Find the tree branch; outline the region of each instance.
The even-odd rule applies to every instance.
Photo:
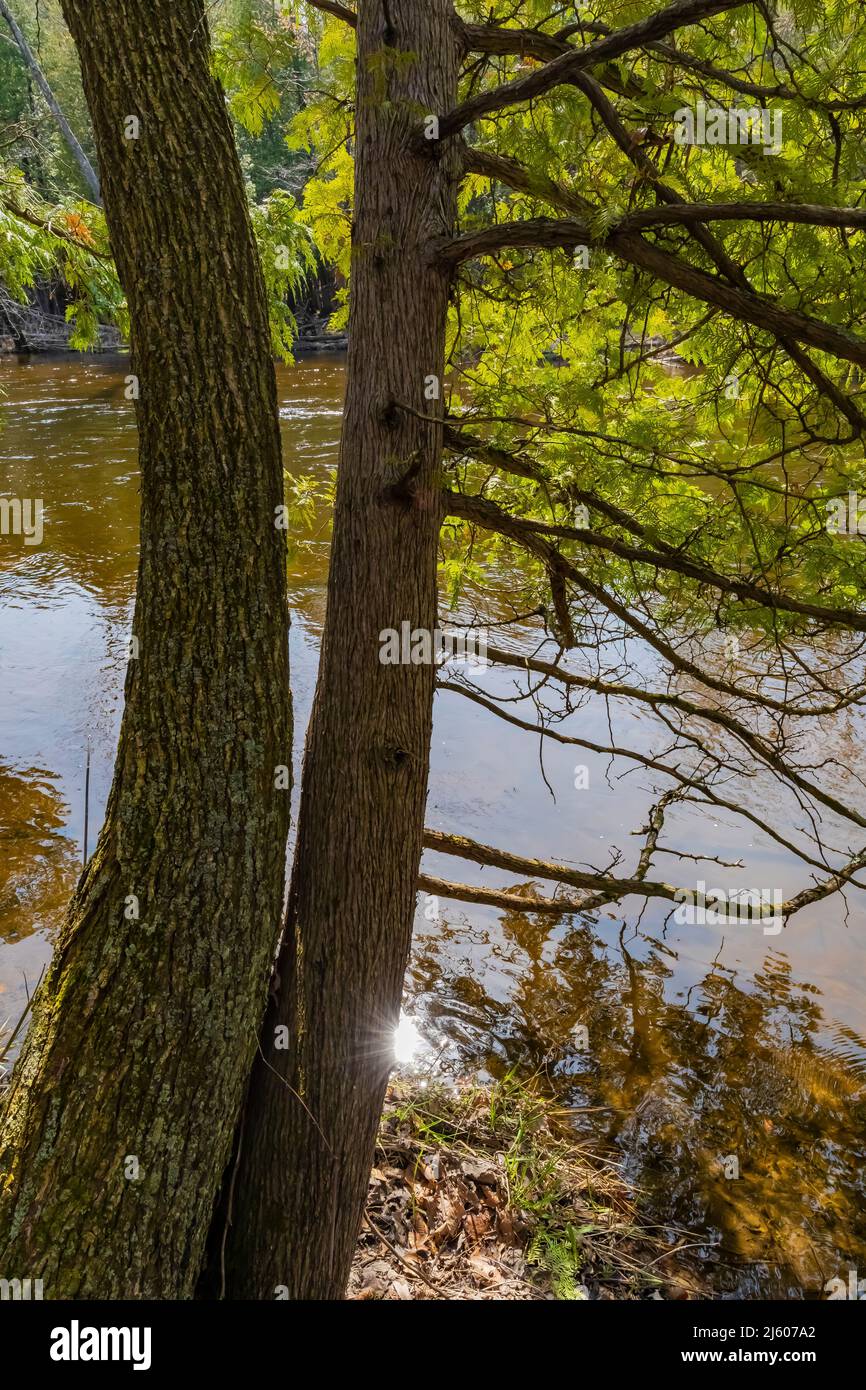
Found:
[[[113,258],[109,253],[103,252],[68,231],[55,226],[51,220],[44,219],[20,207],[8,198],[1,198],[0,203],[6,212],[34,228],[42,231],[85,252],[96,259],[111,263]]]
[[[353,28],[357,27],[357,17],[356,13],[336,0],[307,0],[313,7],[342,20]]]
[[[467,51],[492,55],[530,57],[546,62],[551,61],[564,54],[572,54],[579,50],[562,38],[546,34],[534,29],[501,27],[493,25],[480,25],[463,23],[462,30]]]
[[[688,225],[718,221],[734,221],[779,222],[831,227],[866,229],[866,209],[825,205],[778,202],[741,202],[709,204],[688,204],[678,203],[643,209],[630,214],[612,228],[613,233],[639,231],[652,226]]]
[[[570,562],[548,541],[534,531],[521,529],[517,520],[485,499],[472,498],[470,503],[483,502],[484,508],[468,508],[475,514],[465,517],[484,527],[510,536],[542,562],[547,570],[555,569],[610,612],[667,660],[674,670],[690,675],[702,685],[742,699],[769,704],[763,696],[747,693],[699,668],[683,657],[666,641],[625,605]],[[840,816],[866,828],[866,818],[838,798],[824,791],[787,762],[768,742],[724,710],[704,711],[704,716],[726,728],[783,779]]]
[[[683,890],[661,881],[649,881],[642,877],[620,879],[603,873],[587,873],[545,861],[530,859],[459,837],[424,828],[424,847],[473,861],[483,866],[490,865],[513,872],[556,881],[600,892],[608,902],[632,895],[682,902],[692,890]],[[418,889],[437,895],[519,911],[558,915],[586,912],[593,905],[587,900],[553,899],[527,895],[511,890],[499,890],[454,883],[422,874],[418,880]],[[788,917],[808,905],[829,896],[849,883],[853,874],[866,863],[866,849],[850,858],[844,867],[784,902],[780,906],[751,919],[755,925],[764,917]],[[657,806],[651,818],[648,843],[654,847],[659,827]],[[649,857],[645,852],[642,862]]]
[[[831,626],[842,626],[851,630],[866,631],[866,612],[811,604],[765,588],[747,579],[730,578],[673,551],[642,548],[599,532],[514,516],[487,498],[442,489],[448,513],[518,538],[529,532],[577,541],[591,547],[603,549],[628,561],[678,573],[742,600],[749,599],[763,607],[799,614]]]
[[[747,820],[769,837],[813,868],[826,872],[828,866],[776,830],[766,819],[750,811],[742,802],[733,802],[718,794],[703,778],[688,774],[661,760],[625,747],[599,744],[576,736],[562,734],[556,729],[534,724],[508,712],[491,700],[465,685],[439,680],[436,688],[464,696],[498,718],[524,731],[564,744],[576,745],[605,757],[627,759],[671,779],[684,789],[697,792],[704,804],[711,805]],[[487,654],[490,661],[549,676],[567,685],[574,685],[595,691],[607,698],[633,698],[656,706],[664,704],[682,708],[678,697],[643,691],[633,687],[615,686],[577,676],[554,664],[488,647]],[[713,712],[696,708],[698,716],[713,723]],[[866,888],[866,884],[855,883],[855,886]]]
[[[489,865],[512,872],[562,882],[574,887],[593,890],[612,889],[623,895],[632,892],[645,892],[649,895],[673,898],[677,888],[663,882],[648,882],[643,878],[617,879],[600,875],[596,872],[580,870],[543,860],[527,858],[514,853],[478,843],[464,837],[425,828],[423,838],[424,848],[470,860],[482,866]]]
[[[525,896],[513,891],[490,889],[446,881],[424,874],[419,874],[417,882],[419,890],[439,896],[516,911],[560,915],[579,913],[589,909],[583,902],[575,900],[539,898],[535,896]]]
[[[494,111],[535,98],[557,86],[570,82],[574,73],[620,56],[630,50],[667,35],[681,27],[739,7],[754,0],[673,0],[672,4],[636,23],[625,27],[578,50],[562,53],[536,71],[470,98],[439,119],[440,139],[452,135],[480,117]]]
[[[672,46],[660,43],[650,43],[646,51],[657,54],[672,64],[697,73],[742,94],[753,96],[765,103],[775,100],[796,101],[808,108],[831,112],[856,111],[866,107],[866,95],[854,98],[825,99],[808,96],[782,84],[766,86],[751,82]]]
[[[815,204],[746,201],[714,203],[683,203],[678,200],[631,213],[610,228],[610,233],[640,231],[653,226],[688,225],[713,221],[756,221],[761,223],[774,221],[830,227],[866,229],[866,209]],[[530,171],[516,161],[475,147],[465,147],[464,167],[467,171],[487,176],[517,190],[579,215],[590,215],[596,210],[589,201],[545,175]]]
[[[555,249],[585,245],[611,251],[630,264],[698,300],[716,306],[734,318],[780,337],[787,336],[838,358],[866,367],[866,342],[852,334],[793,310],[788,310],[767,297],[740,289],[649,243],[637,233],[613,233],[601,238],[592,237],[588,224],[572,219],[537,218],[505,223],[465,234],[439,245],[434,254],[441,264],[453,269],[468,260],[512,247]]]

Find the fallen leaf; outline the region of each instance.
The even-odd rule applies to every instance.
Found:
[[[502,1280],[501,1272],[493,1263],[486,1259],[478,1252],[472,1250],[466,1259],[473,1275],[483,1283],[490,1285],[500,1284]]]
[[[492,1228],[492,1218],[485,1208],[476,1213],[470,1213],[465,1217],[464,1228],[468,1241],[473,1244],[477,1244]]]

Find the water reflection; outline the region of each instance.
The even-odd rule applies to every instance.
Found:
[[[576,1109],[575,1124],[589,1132],[604,1131],[623,1157],[626,1172],[644,1192],[643,1204],[652,1217],[701,1233],[707,1240],[694,1254],[697,1277],[711,1271],[718,1291],[745,1297],[814,1297],[848,1263],[862,1266],[866,1239],[863,1166],[866,1131],[866,1040],[847,1026],[828,1026],[817,987],[794,979],[789,959],[771,946],[755,976],[715,962],[679,989],[680,955],[662,940],[609,922],[606,928],[573,920],[556,926],[537,914],[505,913],[500,939],[451,909],[435,929],[428,924],[416,941],[410,984],[411,1006],[432,1034],[450,1036],[453,1062],[499,1076],[512,1069],[542,1077],[552,1093]],[[487,976],[476,967],[479,950],[497,963]]]
[[[74,842],[65,832],[68,810],[59,797],[49,773],[37,767],[16,770],[0,759],[0,842],[3,848],[3,872],[0,881],[0,940],[11,943],[51,926],[65,906],[80,866]]]
[[[866,1135],[866,1045],[862,1033],[866,948],[863,910],[853,893],[848,919],[833,900],[810,907],[778,938],[729,929],[674,928],[657,908],[627,902],[591,923],[446,903],[419,908],[406,1011],[434,1050],[462,1069],[539,1073],[574,1111],[577,1126],[607,1135],[656,1218],[698,1231],[706,1242],[693,1256],[722,1292],[803,1297],[851,1265],[866,1269],[862,1170]],[[8,536],[0,542],[0,1020],[17,1017],[38,974],[81,862],[86,748],[92,751],[91,845],[108,791],[119,717],[137,556],[138,486],[134,421],[123,391],[126,361],[65,359],[1,363],[0,493],[45,499],[45,544],[30,550]],[[550,791],[539,776],[539,742],[449,692],[437,696],[428,824],[525,853],[572,863],[601,862],[641,824],[653,791],[640,768],[623,783],[611,778],[605,757],[580,754],[591,770],[591,794],[573,792],[574,752],[547,744],[542,756]],[[343,387],[342,363],[315,359],[278,373],[286,473],[325,478],[334,469]],[[312,697],[328,555],[328,518],[318,510],[292,550],[289,568],[296,737],[300,741]],[[747,854],[762,867],[761,880],[794,890],[803,878],[775,843],[728,815],[696,824],[692,809],[671,812],[672,842],[731,860]],[[826,734],[841,761],[851,767],[865,731],[851,714]],[[608,743],[610,710],[589,703],[573,716],[583,738]],[[757,778],[742,793],[759,816],[771,803],[785,821],[779,786]],[[637,748],[644,736],[642,716],[612,708]],[[510,876],[471,868],[474,882],[505,884]],[[488,689],[507,688],[510,677],[494,670],[483,677]],[[430,854],[429,872],[453,877],[453,866]],[[724,1176],[732,1157],[740,1177]]]

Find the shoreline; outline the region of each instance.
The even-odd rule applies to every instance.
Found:
[[[713,1290],[677,1258],[679,1250],[695,1241],[689,1233],[652,1225],[640,1211],[639,1197],[622,1176],[618,1157],[595,1150],[572,1128],[571,1112],[542,1095],[539,1088],[511,1077],[488,1086],[472,1080],[428,1080],[395,1072],[389,1084],[347,1296],[352,1301],[610,1301],[713,1299]]]

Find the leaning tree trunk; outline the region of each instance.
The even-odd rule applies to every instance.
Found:
[[[224,1287],[229,1297],[342,1297],[362,1212],[410,946],[426,797],[434,688],[433,665],[382,665],[379,633],[408,621],[414,629],[435,629],[439,471],[442,445],[441,408],[424,382],[443,375],[448,282],[433,264],[432,245],[453,232],[457,153],[431,142],[427,150],[413,149],[412,132],[423,118],[453,106],[460,50],[450,0],[361,0],[358,11],[355,198],[348,379],[320,673],[306,750],[299,828],[287,924],[240,1138],[240,1160],[232,1182]]]
[[[0,1271],[44,1278],[46,1297],[189,1297],[194,1289],[211,1211],[252,1060],[279,928],[289,807],[288,791],[275,789],[275,767],[291,763],[284,540],[273,524],[283,487],[275,387],[263,286],[223,93],[210,74],[204,0],[62,0],[77,45],[97,139],[112,244],[131,311],[133,368],[140,382],[141,553],[134,631],[139,650],[127,677],[125,711],[105,826],[70,907],[5,1104],[0,1152]]]
[[[4,0],[0,0],[0,15],[6,22],[13,36],[30,75],[38,85],[48,108],[64,139],[96,204],[101,204],[101,192],[98,178],[90,162],[70,126],[40,66],[14,16]]]

